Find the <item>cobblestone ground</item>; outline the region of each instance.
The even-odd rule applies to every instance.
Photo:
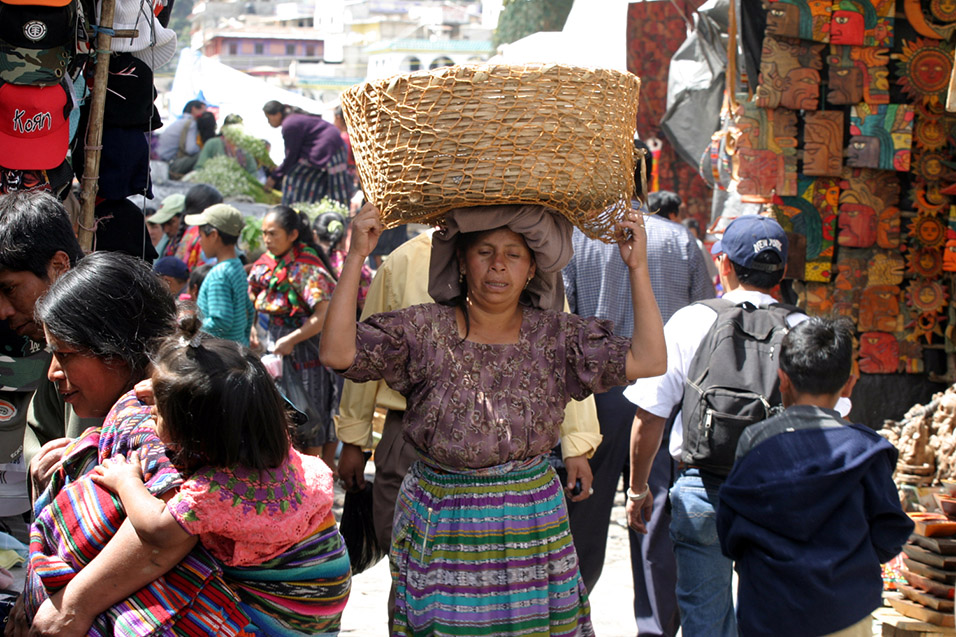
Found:
[[[633,589],[630,567],[628,540],[626,528],[623,495],[619,495],[613,511],[609,532],[607,556],[601,579],[591,596],[592,620],[596,634],[600,637],[633,637],[636,633],[633,615]],[[387,636],[387,614],[386,610],[390,581],[387,560],[382,560],[371,569],[353,577],[351,596],[344,611],[341,634],[365,637]],[[337,491],[337,515],[340,511],[343,494]]]

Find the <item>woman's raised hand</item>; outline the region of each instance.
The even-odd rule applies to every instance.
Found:
[[[646,267],[647,261],[647,238],[643,212],[632,209],[626,215],[624,220],[619,224],[622,229],[630,230],[619,244],[621,256],[627,266],[631,270],[642,267]]]
[[[384,228],[381,222],[379,210],[372,203],[366,203],[351,222],[351,240],[349,248],[349,254],[354,254],[362,258],[367,258],[375,247]]]

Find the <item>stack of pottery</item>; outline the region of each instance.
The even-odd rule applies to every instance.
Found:
[[[956,522],[945,514],[949,511],[956,513],[956,499],[944,494],[934,494],[943,512],[921,513],[911,513],[915,526],[914,532],[903,549],[903,575],[907,583],[897,585],[903,598],[891,597],[888,602],[902,615],[928,623],[952,628],[956,623],[954,619],[954,589],[956,585]]]

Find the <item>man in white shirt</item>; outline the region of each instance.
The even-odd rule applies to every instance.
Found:
[[[178,175],[185,174],[182,168],[188,168],[182,163],[189,163],[194,164],[201,149],[198,142],[198,127],[197,120],[206,110],[206,105],[198,100],[190,100],[184,107],[182,116],[166,125],[159,134],[156,152],[159,159],[171,163],[171,175],[174,171]],[[181,160],[174,166],[172,163]]]
[[[683,637],[710,636],[737,636],[732,595],[732,562],[722,554],[716,530],[715,511],[718,490],[724,478],[683,462],[669,497],[672,507],[671,535],[677,560],[677,592]],[[718,317],[716,311],[704,305],[693,304],[677,311],[664,327],[669,367],[663,376],[639,380],[625,390],[625,397],[638,406],[631,437],[631,473],[628,508],[629,524],[639,532],[644,532],[654,504],[653,497],[646,489],[653,459],[660,446],[665,423],[674,408],[682,402],[688,371],[700,344]],[[749,215],[736,218],[713,248],[726,299],[736,304],[747,302],[759,307],[777,302],[769,293],[782,279],[787,259],[787,237],[781,226],[771,218]],[[681,459],[683,436],[682,422],[678,413],[670,437],[670,452],[677,460]],[[786,320],[792,326],[807,318],[803,313],[792,313]]]

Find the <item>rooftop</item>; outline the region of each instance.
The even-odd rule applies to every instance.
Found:
[[[402,39],[372,44],[367,49],[368,54],[392,51],[423,51],[446,52],[482,53],[493,53],[494,49],[490,41],[478,40],[438,40],[416,39]]]

